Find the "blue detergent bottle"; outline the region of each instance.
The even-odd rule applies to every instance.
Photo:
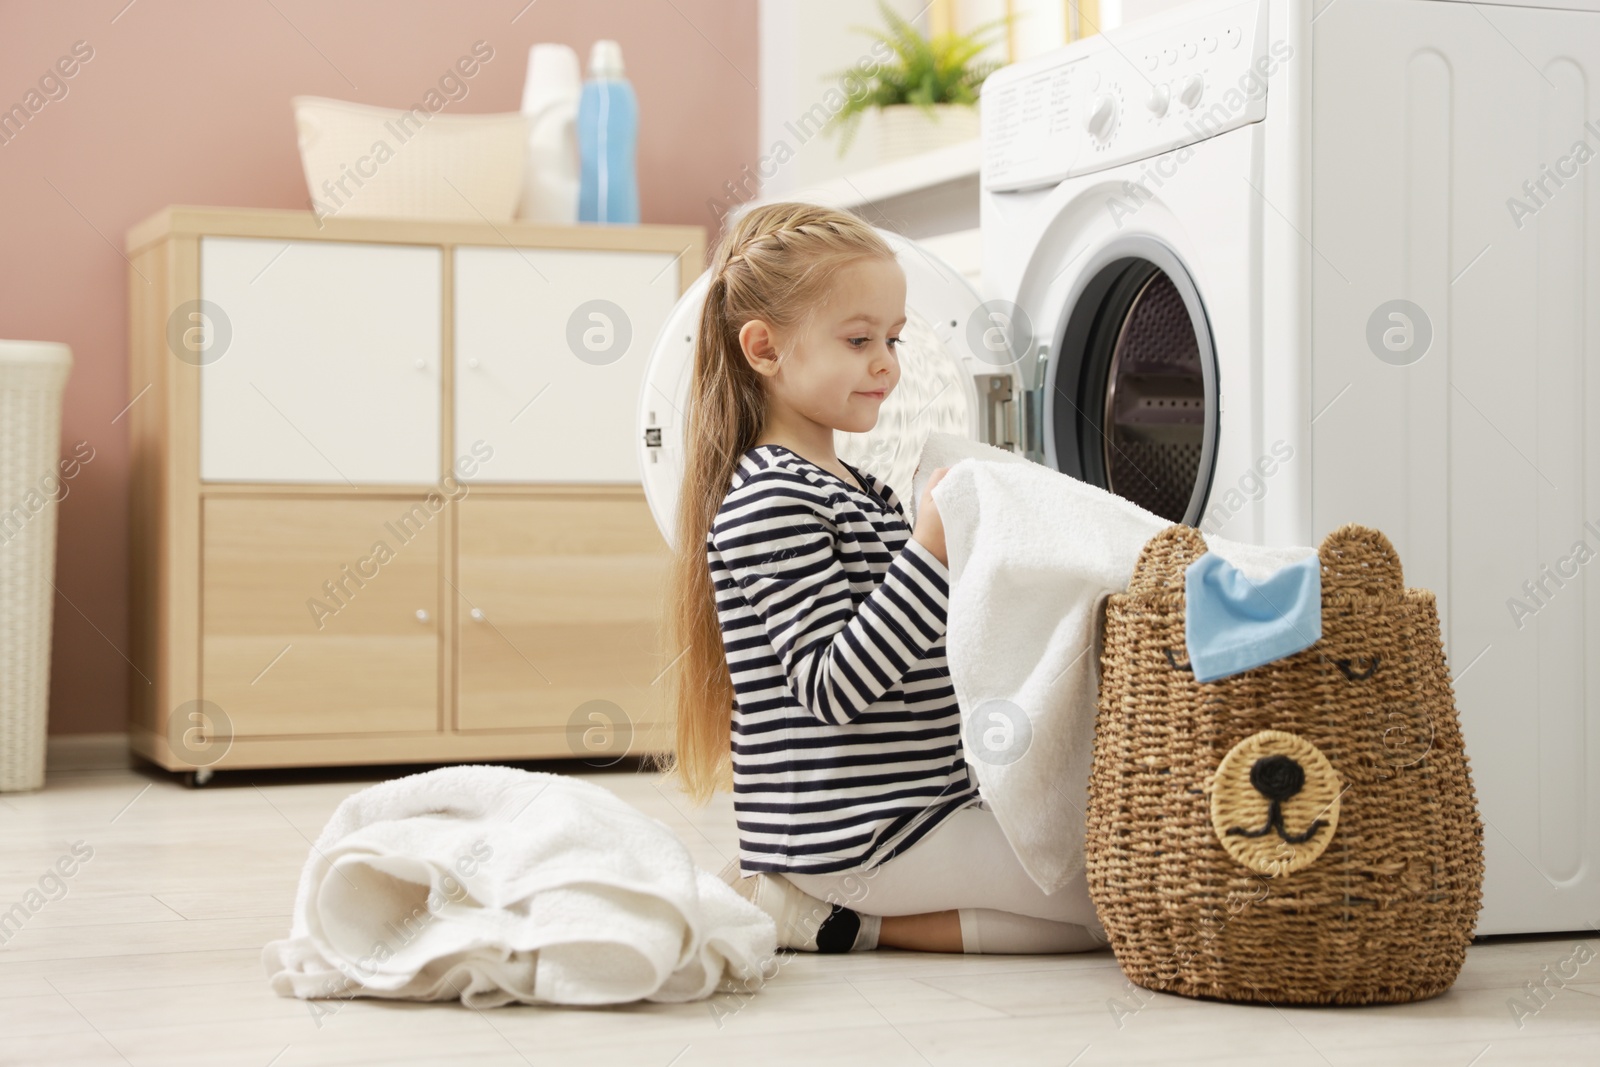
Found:
[[[633,88],[624,76],[621,46],[614,40],[598,40],[592,48],[588,79],[583,85],[579,104],[578,127],[581,169],[578,221],[612,224],[636,224],[640,221],[635,158],[637,135],[637,104]]]

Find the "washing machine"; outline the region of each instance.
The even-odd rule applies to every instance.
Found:
[[[983,87],[980,292],[925,248],[888,234],[908,275],[908,337],[900,384],[869,434],[839,434],[839,455],[886,478],[906,500],[921,441],[933,430],[969,434],[1118,493],[1161,516],[1239,541],[1310,545],[1347,521],[1381,528],[1399,549],[1408,584],[1434,590],[1485,832],[1486,880],[1479,935],[1600,928],[1600,667],[1600,524],[1600,449],[1585,414],[1600,407],[1600,302],[1587,299],[1600,272],[1600,91],[1600,0],[1476,5],[1449,0],[1199,0],[995,72]],[[681,470],[681,425],[695,326],[707,279],[686,292],[657,342],[639,402],[640,458],[646,495],[667,539]]]
[[[1165,461],[1196,469],[1188,519],[1207,532],[1256,543],[1311,544],[1347,521],[1381,528],[1398,548],[1409,584],[1434,590],[1485,829],[1486,881],[1478,934],[1595,929],[1600,920],[1600,642],[1600,576],[1585,569],[1600,552],[1600,448],[1586,413],[1600,409],[1600,302],[1590,298],[1600,264],[1600,163],[1600,9],[1592,2],[1478,5],[1442,0],[1195,2],[992,75],[983,91],[985,144],[980,211],[985,296],[1012,301],[1036,333],[1047,460],[1134,498],[1159,486],[1167,469],[1140,449],[1165,446]],[[1192,384],[1149,386],[1162,355],[1128,359],[1138,284],[1152,303],[1150,339],[1194,330]],[[1158,437],[1178,425],[1202,428],[1199,442]]]

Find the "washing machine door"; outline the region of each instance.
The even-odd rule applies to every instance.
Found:
[[[907,279],[906,316],[900,351],[901,379],[881,406],[877,424],[867,433],[835,432],[836,452],[841,458],[889,482],[910,513],[913,476],[925,439],[933,432],[957,433],[1015,451],[1026,432],[1024,407],[1037,365],[1031,344],[1017,342],[1010,334],[1003,301],[987,306],[964,276],[926,248],[891,231],[877,231],[894,249]],[[674,540],[676,505],[684,467],[684,429],[694,366],[695,341],[711,273],[705,272],[683,293],[658,336],[644,373],[638,409],[639,459],[643,487],[656,523],[669,544]]]
[[[1169,246],[1150,235],[1131,235],[1108,243],[1086,262],[1066,301],[1048,351],[1042,421],[1046,461],[1055,468],[1124,497],[1170,522],[1198,525],[1209,494],[1217,450],[1219,415],[1216,351],[1202,296],[1189,268]]]

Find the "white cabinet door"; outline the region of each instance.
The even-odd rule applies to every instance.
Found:
[[[179,310],[191,337],[210,331],[203,346],[174,345],[179,357],[200,364],[200,468],[202,481],[434,484],[440,476],[442,253],[438,247],[223,237],[201,238],[201,307]]]
[[[640,483],[635,440],[638,399],[645,365],[657,334],[680,293],[678,258],[670,253],[463,247],[455,249],[455,456],[467,456],[480,439],[494,450],[467,481]]]

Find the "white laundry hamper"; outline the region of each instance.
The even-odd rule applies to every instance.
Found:
[[[71,348],[63,343],[0,340],[0,792],[34,790],[44,785],[57,511],[59,440],[63,391],[72,363]]]

